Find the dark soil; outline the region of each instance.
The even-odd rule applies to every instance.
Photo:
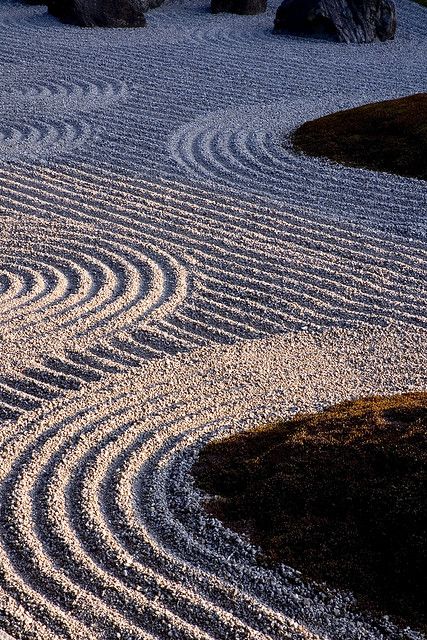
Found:
[[[427,92],[402,98],[369,104],[356,108],[339,112],[305,123],[294,132],[292,139],[294,146],[299,150],[310,156],[326,157],[343,164],[427,180]]]
[[[283,562],[301,571],[308,578],[353,591],[360,605],[372,611],[396,616],[397,622],[427,630],[426,585],[427,565],[425,556],[427,512],[426,489],[426,461],[427,393],[412,393],[387,398],[375,397],[341,404],[317,414],[300,415],[291,420],[272,424],[209,444],[202,451],[192,470],[200,488],[214,497],[206,502],[207,510],[231,528],[249,535],[251,540],[263,549],[263,561],[268,563]]]

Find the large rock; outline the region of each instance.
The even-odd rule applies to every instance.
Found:
[[[215,14],[223,12],[244,15],[253,15],[266,12],[267,0],[211,0],[211,11]]]
[[[377,40],[384,41],[394,38],[396,27],[395,7],[392,0],[284,0],[276,12],[275,31],[283,31],[311,35],[329,36],[341,42],[352,43],[365,43]]]
[[[144,10],[153,4],[148,1],[142,0],[48,0],[48,9],[50,13],[65,22],[87,27],[143,27],[147,23],[144,14]],[[161,0],[156,4],[154,0],[154,7],[161,4]]]

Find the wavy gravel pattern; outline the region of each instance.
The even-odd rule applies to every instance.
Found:
[[[97,382],[79,394],[71,394],[39,411],[34,418],[23,416],[16,425],[3,428],[0,440],[3,463],[1,469],[0,583],[5,595],[22,603],[26,616],[58,637],[109,638],[288,638],[317,640],[342,636],[344,628],[347,638],[417,637],[410,630],[403,634],[386,621],[372,621],[353,611],[350,595],[317,590],[286,566],[273,572],[258,567],[254,548],[205,516],[189,475],[192,460],[207,439],[242,428],[258,420],[336,401],[351,395],[411,388],[425,383],[425,332],[408,332],[404,339],[395,329],[354,331],[333,329],[321,336],[295,335],[240,343],[236,346],[211,348],[144,366],[141,372],[116,376],[107,384]],[[8,631],[22,630],[10,610]]]
[[[181,639],[418,640],[421,634],[355,612],[352,596],[307,583],[292,568],[262,569],[256,561],[257,550],[205,514],[189,473],[193,458],[207,440],[275,416],[316,408],[348,397],[426,387],[427,189],[425,182],[344,167],[294,154],[289,135],[300,122],[341,108],[426,90],[427,11],[410,0],[398,0],[399,31],[395,42],[358,47],[272,34],[275,3],[261,16],[211,15],[200,1],[169,2],[147,14],[148,28],[137,30],[82,30],[56,22],[42,5],[29,7],[11,0],[0,4],[0,380],[0,630],[19,640]]]
[[[331,208],[332,202],[339,200],[343,211],[351,211],[353,219],[365,222],[374,216],[378,225],[390,225],[390,208],[395,212],[393,223],[401,226],[411,224],[414,231],[425,233],[425,220],[419,218],[419,210],[414,209],[414,203],[419,201],[425,209],[427,205],[426,189],[424,181],[393,178],[395,183],[401,183],[399,188],[390,192],[391,180],[389,175],[342,167],[330,161],[296,156],[289,141],[291,132],[303,122],[320,117],[336,110],[354,107],[366,102],[365,96],[338,95],[321,100],[307,98],[294,100],[284,99],[278,103],[257,104],[253,111],[245,107],[227,109],[204,116],[181,127],[171,135],[169,146],[172,155],[179,165],[200,179],[244,189],[246,193],[262,194],[269,199],[274,198],[291,206],[313,208],[321,204],[322,209]],[[370,96],[371,101],[389,98],[390,92],[377,91]],[[372,201],[376,206],[372,212]]]
[[[12,83],[10,87],[6,88],[7,80],[3,84],[0,94],[0,100],[3,108],[8,107],[13,108],[17,103],[24,104],[29,108],[34,108],[41,105],[52,110],[56,107],[61,111],[72,108],[85,109],[91,109],[108,104],[116,100],[126,99],[128,94],[128,88],[124,83],[106,79],[101,81],[76,78],[72,81],[49,81],[43,76],[39,82],[34,83],[34,76],[22,87],[18,87]]]

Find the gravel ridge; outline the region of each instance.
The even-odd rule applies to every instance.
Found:
[[[82,30],[60,24],[46,14],[46,7],[7,2],[0,3],[0,122],[0,629],[18,640],[175,638],[332,640],[419,639],[421,635],[353,612],[353,596],[308,583],[288,566],[271,573],[256,564],[256,549],[205,515],[189,471],[198,450],[208,439],[270,419],[364,395],[426,388],[427,190],[425,182],[351,169],[294,154],[287,142],[290,131],[305,119],[364,102],[426,90],[427,11],[408,0],[398,0],[399,31],[395,42],[357,47],[272,35],[275,4],[263,16],[211,16],[201,2],[168,3],[147,15],[148,27],[141,30]]]
[[[2,454],[1,475],[0,562],[2,569],[2,594],[19,603],[23,618],[16,620],[11,604],[3,614],[9,631],[19,630],[19,637],[30,637],[36,621],[42,630],[37,637],[138,638],[311,638],[420,638],[415,632],[399,630],[387,619],[372,620],[353,611],[353,596],[306,583],[298,573],[284,566],[273,572],[257,566],[255,548],[204,514],[201,496],[191,480],[191,463],[207,439],[303,409],[308,410],[365,394],[404,391],[426,385],[426,332],[401,332],[392,327],[385,329],[329,330],[321,334],[297,333],[199,350],[144,365],[140,371],[114,375],[44,405],[34,415],[27,413],[3,428],[0,438]]]

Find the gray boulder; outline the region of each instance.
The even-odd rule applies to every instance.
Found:
[[[150,8],[150,0],[48,0],[48,12],[65,22],[85,27],[143,27],[146,23],[144,12],[146,8]],[[161,4],[161,0],[156,5],[154,0],[154,6]]]
[[[289,32],[317,36],[331,37],[341,42],[350,43],[367,43],[377,40],[382,41],[393,39],[396,31],[396,19],[395,6],[392,0],[284,0],[277,11],[274,25],[276,32]]]
[[[243,15],[253,15],[266,12],[267,0],[211,0],[211,11],[215,14],[223,12],[232,13]]]

